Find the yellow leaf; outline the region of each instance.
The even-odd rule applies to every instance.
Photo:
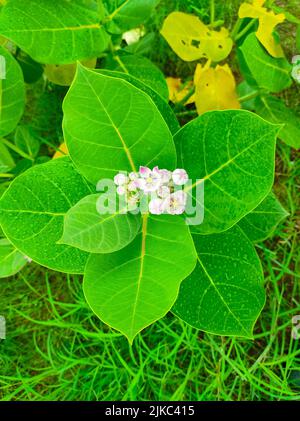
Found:
[[[226,58],[229,54],[232,48],[233,43],[226,28],[223,27],[219,32],[211,30],[195,16],[179,12],[172,12],[165,20],[162,28],[161,33],[174,51],[182,60],[189,61],[197,60],[204,57],[205,58],[210,59],[214,62],[218,62]]]
[[[50,64],[46,64],[44,68],[44,72],[49,81],[58,85],[63,86],[69,86],[72,82],[75,75],[76,69],[76,62],[71,64],[61,65]],[[92,58],[92,59],[80,61],[85,66],[91,68],[95,68],[96,64],[97,58]]]
[[[236,92],[236,85],[234,77],[228,65],[221,66],[217,65],[216,68],[207,67],[203,67],[198,63],[195,74],[196,90],[195,95],[197,111],[199,115],[212,110],[239,109],[240,105]]]
[[[168,86],[169,92],[169,100],[173,102],[173,103],[177,103],[181,101],[185,98],[192,88],[193,86],[193,82],[191,81],[187,83],[184,87],[182,86],[182,82],[180,78],[167,77],[166,80]],[[185,106],[194,102],[194,98],[193,100],[194,95],[193,95],[185,102]]]
[[[53,159],[54,159],[65,156],[66,155],[68,155],[68,151],[66,143],[62,143],[59,147],[59,150],[56,151],[53,157]]]
[[[246,3],[242,3],[239,10],[239,18],[243,18],[247,17],[252,18],[257,18],[259,21],[258,31],[256,33],[257,38],[266,49],[272,57],[283,57],[284,55],[283,51],[280,45],[276,41],[273,35],[273,32],[277,24],[282,23],[285,19],[285,15],[282,13],[277,15],[272,11],[268,11],[264,6],[265,0],[253,0],[252,4]]]

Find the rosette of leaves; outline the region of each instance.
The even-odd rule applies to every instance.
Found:
[[[88,305],[101,320],[124,334],[131,343],[137,333],[166,314],[170,310],[189,324],[199,329],[223,335],[235,335],[251,338],[254,324],[265,302],[262,268],[252,241],[267,237],[285,214],[275,197],[268,199],[273,184],[275,142],[279,127],[246,110],[213,111],[200,116],[177,131],[174,127],[175,118],[166,102],[133,77],[117,72],[97,72],[79,65],[73,82],[63,104],[64,119],[63,129],[69,155],[32,168],[15,179],[0,200],[0,224],[7,238],[15,247],[41,265],[63,272],[84,274],[83,288]],[[96,184],[100,179],[113,178],[119,171],[136,171],[140,165],[170,169],[185,168],[193,182],[188,192],[197,201],[196,191],[199,183],[204,183],[205,195],[204,222],[197,226],[187,226],[185,216],[120,213],[105,214],[96,209],[96,205],[105,193],[96,192]],[[251,225],[257,227],[257,235],[251,236]]]

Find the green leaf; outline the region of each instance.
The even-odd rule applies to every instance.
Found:
[[[26,264],[26,261],[23,255],[6,239],[0,239],[0,278],[8,277],[13,275],[20,271]]]
[[[178,216],[163,215],[159,217],[144,215],[142,231],[130,245],[120,251],[107,255],[103,254],[91,255],[86,266],[83,289],[88,303],[97,316],[103,321],[121,332],[132,342],[135,336],[143,329],[162,317],[170,310],[176,299],[181,281],[195,268],[196,258],[193,242],[187,226],[184,220]]]
[[[192,121],[182,128],[175,136],[175,142],[178,147],[178,155],[181,159],[181,165],[188,173],[194,184],[185,189],[196,199],[197,186],[204,182],[204,222],[194,228],[202,234],[210,234],[227,230],[258,205],[269,192],[273,184],[274,174],[275,143],[278,126],[267,122],[253,113],[243,110],[228,110],[208,112]],[[199,212],[203,204],[198,201]]]
[[[243,101],[243,98],[253,95],[255,95],[257,91],[254,87],[250,85],[245,81],[242,81],[237,87],[237,91],[239,98],[238,98],[241,103],[243,109],[250,110],[248,111],[253,111],[255,108],[255,98],[252,98],[246,101]]]
[[[243,218],[239,223],[240,227],[251,241],[255,243],[263,241],[272,235],[275,229],[280,222],[287,217],[288,213],[282,206],[274,194],[271,192],[262,202],[261,204],[250,213]]]
[[[91,189],[84,180],[75,170],[68,157],[51,161],[34,167],[22,174],[13,181],[0,200],[0,223],[6,236],[17,249],[38,263],[51,269],[63,272],[76,273],[83,273],[88,254],[69,246],[56,244],[62,236],[64,217],[69,209],[85,196],[91,193]]]
[[[245,64],[249,70],[247,70],[244,75],[249,83],[252,83],[249,79],[249,71],[255,80],[260,88],[265,89],[270,92],[279,92],[289,87],[292,83],[291,74],[291,66],[285,58],[276,58],[272,57],[266,52],[257,39],[255,34],[251,33],[246,39],[239,49],[241,66],[241,70],[245,71]]]
[[[174,112],[170,106],[158,93],[135,77],[129,74],[120,72],[103,69],[96,69],[93,71],[109,76],[114,77],[125,80],[140,90],[146,93],[153,101],[167,124],[170,130],[173,135],[180,129],[180,127]]]
[[[186,279],[182,283],[178,298],[172,310],[176,315],[192,326],[210,333],[221,335],[238,336],[249,338],[253,337],[252,331],[255,323],[265,303],[265,293],[263,287],[263,274],[260,261],[252,244],[239,227],[236,226],[226,232],[209,236],[193,235],[195,245],[198,255],[198,261],[195,271]]]
[[[17,147],[19,148],[33,159],[36,157],[39,151],[40,147],[40,143],[37,137],[37,135],[31,126],[23,125],[21,125],[17,127],[15,134],[14,140]]]
[[[167,101],[169,97],[168,87],[164,75],[159,68],[146,58],[136,55],[118,53],[120,54],[113,56],[109,56],[105,62],[105,68],[108,69],[126,73],[135,77],[158,93]]]
[[[174,169],[176,164],[176,152],[171,134],[163,118],[150,98],[146,94],[124,80],[113,78],[89,70],[79,65],[77,74],[63,104],[64,117],[63,126],[64,135],[70,155],[77,168],[90,182],[97,183],[100,179],[111,178],[119,171],[137,171],[140,165],[151,166],[157,165],[163,168]]]
[[[23,76],[20,66],[10,53],[4,48],[0,46],[0,56],[3,56],[5,60],[6,74],[3,80],[0,73],[0,138],[12,132],[18,123],[23,113],[25,101],[25,92]]]
[[[60,243],[70,245],[91,253],[110,253],[121,249],[129,244],[136,236],[139,230],[141,223],[140,215],[134,215],[130,213],[123,214],[119,211],[110,214],[102,205],[98,204],[99,194],[93,194],[85,197],[67,212],[64,223],[64,231]],[[107,201],[116,197],[116,191],[112,191],[108,197],[106,193]]]
[[[15,163],[9,151],[6,147],[7,146],[3,145],[0,141],[0,173],[5,173],[15,167]]]
[[[132,54],[146,55],[151,53],[152,49],[154,48],[154,44],[156,37],[154,32],[149,32],[151,33],[148,33],[138,41],[125,47],[124,50]]]
[[[99,22],[98,12],[84,7],[76,0],[69,1],[65,0],[56,1],[48,0],[31,0],[26,3],[26,8],[23,0],[10,0],[4,7],[0,16],[0,33],[13,41],[36,61],[43,63],[63,64],[98,56],[108,45],[109,37]]]
[[[261,116],[265,119],[273,123],[284,125],[279,132],[278,137],[287,144],[297,149],[300,148],[300,117],[291,109],[287,108],[283,101],[277,97],[269,96],[263,96],[259,98],[256,98],[255,105],[255,111]]]
[[[297,33],[296,38],[297,49],[300,50],[300,25],[298,25]]]
[[[122,32],[132,29],[138,26],[148,20],[151,15],[157,3],[157,0],[143,0],[142,2],[139,0],[119,0],[118,3],[118,7],[114,10],[110,16],[110,18],[113,22],[120,30]]]

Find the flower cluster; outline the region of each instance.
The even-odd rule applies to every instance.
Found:
[[[293,66],[292,71],[292,76],[295,81],[299,83],[300,83],[300,55],[297,55],[293,57],[292,62]]]
[[[185,210],[187,196],[185,192],[179,188],[187,183],[188,179],[188,175],[184,169],[177,169],[172,172],[165,169],[160,169],[156,166],[151,170],[150,168],[141,166],[138,172],[131,172],[128,176],[123,173],[118,173],[114,178],[114,182],[117,187],[117,191],[118,195],[125,196],[129,211],[136,209],[142,198],[147,198],[148,202],[148,209],[150,213],[158,215],[167,213],[173,215],[182,214]]]

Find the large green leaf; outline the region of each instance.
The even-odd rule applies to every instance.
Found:
[[[203,234],[215,233],[227,230],[258,205],[269,192],[273,183],[274,173],[275,142],[278,126],[267,122],[253,113],[243,110],[229,110],[227,111],[212,111],[198,117],[186,125],[176,134],[175,138],[181,165],[187,172],[194,183],[192,187],[187,187],[187,191],[197,200],[196,195],[197,187],[204,182],[204,220],[201,225],[195,226],[196,230]],[[199,213],[203,204],[198,200]]]
[[[252,244],[239,227],[235,227],[223,233],[206,236],[197,234],[193,235],[195,245],[198,255],[198,261],[195,271],[186,279],[182,282],[178,298],[172,311],[189,324],[201,330],[220,335],[231,335],[251,338],[254,324],[265,302],[265,293],[263,287],[263,274],[260,261]]]
[[[0,239],[0,278],[8,277],[14,275],[26,265],[26,261],[23,255],[6,239]]]
[[[141,221],[140,215],[134,215],[131,213],[121,213],[122,209],[109,213],[109,208],[104,208],[102,204],[98,204],[99,194],[93,194],[85,197],[66,213],[64,225],[64,232],[60,243],[70,245],[91,253],[110,253],[118,250],[126,246],[134,239],[138,232],[140,227]],[[107,201],[115,198],[112,195],[116,196],[116,192],[112,191],[110,195],[104,194]]]
[[[5,136],[13,131],[20,119],[23,113],[25,101],[25,89],[22,71],[18,63],[6,49],[0,46],[0,55],[4,57],[5,60],[6,74],[3,80],[0,74],[0,137]]]
[[[134,28],[148,20],[154,8],[158,2],[155,0],[118,0],[116,9],[111,13],[110,18],[120,31],[120,32],[128,30]],[[116,4],[116,2],[111,2],[111,0],[107,1],[110,11],[112,3]]]
[[[181,281],[195,268],[196,256],[192,239],[184,220],[178,216],[165,215],[158,217],[144,215],[142,231],[130,245],[120,251],[107,255],[102,254],[92,255],[88,261],[84,281],[84,292],[88,303],[97,316],[106,323],[125,334],[131,343],[138,332],[166,314],[175,302]]]
[[[167,101],[169,97],[169,93],[167,84],[164,75],[158,67],[154,65],[151,61],[144,57],[137,55],[127,54],[123,54],[119,53],[118,55],[112,55],[108,57],[105,63],[105,68],[125,73],[131,75],[135,77],[158,93]]]
[[[250,240],[255,243],[266,239],[271,236],[274,231],[276,227],[282,220],[286,218],[288,214],[282,206],[274,194],[271,192],[263,201],[260,205],[242,219],[239,223],[239,225]]]
[[[94,72],[79,65],[76,76],[63,104],[64,118],[63,125],[64,135],[71,158],[80,172],[89,180],[94,183],[98,182],[100,179],[111,178],[119,171],[137,171],[140,165],[151,166],[157,165],[163,168],[173,169],[176,164],[176,152],[172,137],[165,121],[149,96],[124,80],[117,79]]]
[[[277,97],[269,96],[264,96],[256,98],[255,103],[255,111],[264,118],[269,121],[273,123],[281,124],[283,125],[278,135],[278,137],[282,140],[287,144],[295,148],[300,148],[300,117],[291,109],[287,108],[283,101]]]
[[[252,83],[251,76],[249,79],[249,72],[256,81],[259,87],[271,92],[279,92],[290,86],[292,82],[291,75],[291,66],[285,58],[276,58],[272,57],[266,52],[257,39],[255,34],[251,33],[246,39],[239,49],[240,58],[242,54],[241,63],[241,68],[248,82]]]
[[[178,131],[180,127],[174,112],[170,106],[158,93],[135,77],[127,73],[120,72],[116,71],[112,71],[105,69],[97,69],[93,71],[95,71],[105,75],[122,79],[126,80],[128,82],[147,94],[153,101],[167,124],[170,130],[173,135]]]
[[[99,23],[100,19],[98,12],[84,7],[78,1],[74,0],[70,1],[64,0],[55,1],[51,0],[29,0],[25,5],[24,0],[10,0],[4,7],[0,16],[0,33],[13,41],[36,61],[44,63],[52,63],[56,64],[71,63],[77,60],[85,59],[98,56],[107,46],[109,38],[103,27]]]
[[[42,265],[58,271],[74,273],[83,273],[88,254],[69,246],[57,244],[62,235],[64,218],[69,209],[85,196],[91,193],[91,189],[80,175],[75,170],[68,157],[54,160],[48,163],[35,166],[16,178],[0,199],[0,223],[5,234],[15,247],[38,263]]]

